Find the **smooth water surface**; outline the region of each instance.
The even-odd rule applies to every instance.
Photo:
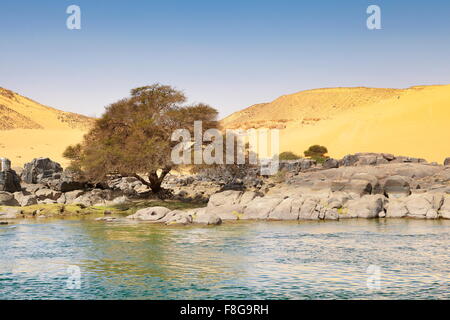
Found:
[[[396,220],[354,220],[334,222],[259,222],[231,223],[216,227],[169,227],[123,221],[108,223],[86,220],[71,220],[22,221],[10,226],[0,226],[0,299],[371,299],[375,298],[404,299],[450,299],[450,264],[449,259],[450,221]]]

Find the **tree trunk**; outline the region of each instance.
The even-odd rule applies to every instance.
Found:
[[[162,189],[161,185],[163,181],[167,174],[171,171],[171,167],[167,167],[163,168],[159,177],[156,171],[148,173],[149,182],[149,186],[154,194],[162,194],[163,189]]]
[[[137,174],[134,175],[137,179],[150,188],[154,194],[156,194],[162,199],[166,197],[164,190],[161,186],[162,183],[167,174],[171,171],[171,166],[166,166],[168,167],[163,168],[160,175],[158,177],[157,171],[149,172],[148,175],[149,182],[148,182]]]

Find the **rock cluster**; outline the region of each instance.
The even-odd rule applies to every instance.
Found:
[[[36,158],[30,162],[25,164],[22,173],[21,177],[23,182],[30,184],[35,184],[42,183],[44,179],[53,178],[55,174],[61,173],[63,170],[60,164],[50,160],[49,158]]]
[[[450,160],[446,160],[445,165],[429,164],[422,159],[374,153],[358,153],[339,160],[328,159],[321,165],[310,159],[303,159],[280,162],[280,171],[286,174],[275,177],[261,177],[256,168],[248,168],[248,176],[231,179],[230,171],[205,171],[196,175],[169,175],[162,187],[172,189],[176,199],[208,203],[206,207],[187,211],[171,210],[161,207],[141,209],[128,219],[168,224],[185,224],[198,223],[215,225],[227,220],[336,220],[350,218],[395,218],[450,219]],[[139,178],[115,176],[99,186],[90,186],[77,180],[73,172],[63,171],[60,165],[46,158],[40,158],[26,164],[22,173],[23,183],[17,185],[18,177],[7,180],[0,173],[0,206],[27,206],[35,204],[79,204],[85,206],[119,204],[127,202],[130,198],[146,195],[151,191]],[[6,164],[5,172],[15,175]]]
[[[143,209],[126,218],[136,220],[169,225],[174,224],[180,224],[184,225],[195,223],[211,225],[216,225],[228,220],[334,220],[356,218],[372,219],[377,218],[399,218],[436,219],[441,218],[450,220],[450,195],[441,193],[431,194],[416,194],[399,198],[390,199],[381,194],[359,196],[353,193],[340,192],[318,193],[296,193],[287,195],[273,194],[261,196],[252,191],[244,192],[230,190],[215,194],[211,198],[206,208],[196,209],[185,211],[176,210],[172,211],[163,207],[153,207]]]
[[[294,161],[284,162],[282,168],[290,173],[284,182],[269,185],[266,189],[241,191],[233,190],[219,191],[210,197],[206,208],[187,211],[171,211],[162,207],[144,209],[129,218],[133,219],[170,224],[174,222],[184,224],[206,222],[210,224],[230,220],[336,220],[354,218],[362,218],[366,219],[381,218],[450,219],[450,167],[427,163],[419,159],[392,156],[387,154],[357,154],[345,157],[337,162],[332,160],[328,165],[320,166],[314,163],[302,167],[303,161]],[[191,179],[190,184],[195,183]]]
[[[187,210],[188,211],[175,210],[171,211],[171,210],[164,207],[151,207],[149,208],[141,209],[134,214],[127,217],[129,219],[154,223],[159,223],[169,225],[183,225],[195,223],[209,225],[216,225],[221,224],[222,220],[217,216],[213,214],[207,214],[204,208]]]
[[[8,169],[0,172],[0,206],[28,206],[38,204],[79,204],[85,206],[108,205],[122,204],[130,200],[128,196],[138,194],[138,190],[142,187],[142,182],[134,185],[132,189],[128,183],[130,179],[138,180],[135,178],[121,178],[110,181],[110,186],[105,189],[95,188],[89,188],[85,182],[77,180],[76,174],[72,171],[67,169],[63,171],[61,165],[47,158],[37,158],[26,164],[21,174],[22,182],[14,170]]]
[[[0,191],[9,192],[16,192],[21,190],[20,178],[14,170],[11,169],[3,171],[0,171]]]

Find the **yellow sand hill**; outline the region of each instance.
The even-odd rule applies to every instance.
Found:
[[[336,88],[309,90],[290,95],[283,96],[270,103],[258,104],[233,114],[221,121],[223,128],[280,128],[280,151],[292,151],[300,155],[312,144],[327,145],[330,156],[338,158],[350,153],[363,152],[386,152],[402,155],[420,157],[441,163],[445,157],[450,157],[450,85],[443,86],[423,86],[406,89],[350,88]]]
[[[62,157],[62,153],[67,146],[81,141],[82,137],[86,132],[93,122],[93,119],[82,115],[62,111],[42,105],[32,100],[6,89],[0,88],[0,156],[9,158],[12,162],[14,168],[20,166],[36,157],[50,157],[51,159],[66,165],[67,161]]]

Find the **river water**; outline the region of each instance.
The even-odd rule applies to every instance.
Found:
[[[69,220],[39,220],[17,221],[14,225],[0,226],[0,299],[397,299],[450,299],[450,263],[449,256],[450,234],[450,221],[396,220],[353,220],[334,222],[251,222],[229,223],[216,227],[170,227],[123,221],[112,223],[97,222],[90,219]]]

